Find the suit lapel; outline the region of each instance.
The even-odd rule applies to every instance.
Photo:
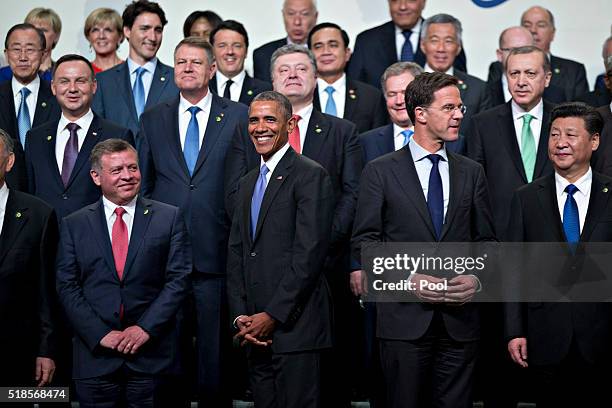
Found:
[[[548,155],[549,124],[550,118],[551,107],[548,103],[544,102],[543,112],[543,116],[541,122],[541,128],[539,141],[537,151],[536,161],[534,170],[534,174],[533,179],[541,177],[544,169],[549,160]]]
[[[510,102],[504,104],[505,108],[498,113],[498,120],[500,133],[500,137],[517,171],[525,184],[527,180],[523,164],[519,146],[517,141]]]
[[[357,87],[353,81],[347,78],[346,83],[345,98],[344,119],[352,118],[355,113],[355,109],[356,109],[359,96]]]
[[[162,93],[168,82],[173,80],[173,78],[170,74],[169,68],[163,64],[158,60],[156,68],[154,72],[152,81],[145,106],[145,110],[146,109],[159,103]]]
[[[76,161],[66,188],[69,188],[84,164],[89,162],[89,158],[92,148],[98,143],[102,129],[100,125],[100,121],[98,117],[94,115],[94,117],[90,125],[81,148],[78,153]]]
[[[209,86],[208,84],[209,89],[213,94],[218,95],[217,88],[216,74],[215,76],[214,74],[212,78],[209,82]]]
[[[194,175],[196,174],[208,157],[218,140],[226,123],[230,119],[225,117],[225,111],[227,107],[227,103],[221,98],[215,95],[212,95],[211,109],[202,143],[194,170]]]
[[[591,233],[602,215],[606,213],[606,208],[608,204],[609,198],[612,188],[608,181],[602,181],[597,173],[593,173],[592,183],[588,209],[580,240],[584,242],[590,241]]]
[[[542,212],[546,218],[546,222],[545,225],[549,225],[559,242],[565,242],[566,240],[561,221],[558,209],[558,204],[556,195],[556,191],[554,173],[540,181],[539,188],[537,194],[538,199],[542,208]]]
[[[7,115],[5,118],[7,124],[8,129],[4,129],[16,140],[19,140],[18,129],[15,106],[14,101],[14,96],[12,92],[12,88],[11,81],[7,81],[0,85],[0,97],[5,101],[1,104],[7,108],[3,111]]]
[[[126,276],[129,272],[131,267],[144,239],[152,217],[154,216],[150,201],[139,198],[137,201],[136,206],[129,243],[128,250],[123,276],[123,280],[125,280]]]
[[[313,109],[318,111],[320,112],[322,111],[320,102],[319,98],[318,83],[317,84],[315,87],[313,99]]]
[[[52,174],[55,181],[60,187],[61,191],[65,191],[65,188],[61,178],[61,174],[57,163],[57,159],[55,154],[57,133],[57,128],[59,123],[59,119],[52,122],[48,122],[41,135],[45,138],[44,144],[44,148],[47,152],[46,157],[49,174]]]
[[[88,207],[89,212],[87,217],[92,230],[92,233],[96,240],[103,257],[108,265],[109,269],[113,273],[113,277],[118,280],[112,249],[103,203],[102,198],[96,203]]]
[[[138,118],[133,96],[130,74],[128,64],[126,61],[115,68],[116,75],[117,85],[124,88],[124,91],[120,93],[124,98],[125,102],[127,106],[130,111],[132,117],[138,122]]]
[[[248,173],[245,177],[242,200],[243,204],[242,222],[245,227],[246,234],[245,234],[248,238],[248,242],[252,245],[251,218],[250,219],[251,211],[251,206],[252,196],[254,192],[255,185],[259,176],[259,169],[255,169]]]
[[[41,79],[38,96],[36,108],[33,120],[32,127],[36,127],[48,121],[52,110],[52,104],[55,102],[54,99],[55,98],[51,91],[50,86],[47,82]]]
[[[321,113],[313,109],[308,126],[304,143],[302,150],[302,154],[316,161],[328,135],[330,125],[328,119]]]
[[[244,78],[239,98],[239,102],[245,103],[245,104],[249,105],[250,101],[259,93],[259,89],[255,85],[251,77],[247,73]]]
[[[447,151],[449,170],[449,184],[450,188],[449,195],[449,202],[447,212],[440,237],[441,242],[449,229],[457,212],[458,205],[464,195],[466,175],[465,177],[465,168],[459,164],[461,163],[455,158],[453,154]]]
[[[19,234],[28,221],[28,208],[20,206],[16,201],[15,195],[13,191],[9,189],[9,194],[6,205],[2,230],[0,234],[0,263],[1,265],[8,252],[12,247]]]
[[[393,125],[391,124],[386,126],[380,131],[379,136],[376,140],[379,150],[382,155],[395,151],[394,137],[393,130]]]
[[[388,40],[383,42],[379,44],[381,51],[386,61],[393,63],[398,61],[396,46],[395,35],[395,24],[391,21],[384,25],[384,38]],[[417,56],[420,51],[418,45],[416,51],[415,49],[413,54],[415,58],[415,62],[424,65],[417,61]]]
[[[178,96],[170,102],[165,102],[165,111],[161,116],[159,123],[160,126],[163,126],[162,131],[158,134],[163,135],[163,139],[167,141],[169,150],[174,154],[176,162],[178,163],[187,179],[190,179],[189,171],[187,167],[181,146],[180,139],[178,116],[178,111],[180,100],[180,96]]]

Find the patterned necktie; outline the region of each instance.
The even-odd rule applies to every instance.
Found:
[[[565,189],[567,196],[563,212],[563,228],[565,233],[566,239],[568,243],[575,243],[579,242],[580,236],[580,228],[579,213],[576,201],[573,196],[578,189],[575,185],[569,184]]]
[[[196,114],[202,110],[196,106],[191,106],[188,110],[191,114],[191,118],[187,128],[183,151],[185,159],[190,176],[192,177],[199,153],[199,126]]]
[[[292,116],[296,121],[296,125],[293,130],[289,135],[289,140],[288,140],[292,148],[299,154],[301,153],[301,148],[300,133],[298,124],[299,122],[302,118],[298,115],[292,115]]]
[[[403,145],[401,146],[406,146],[414,133],[412,130],[408,129],[404,130],[401,133],[404,137]]]
[[[330,115],[337,116],[337,110],[335,102],[332,94],[336,91],[335,90],[332,86],[327,86],[324,91],[328,94],[328,97],[325,109],[325,113]]]
[[[24,87],[20,89],[21,99],[17,119],[19,135],[19,138],[23,148],[25,149],[25,140],[27,132],[31,129],[31,124],[29,110],[26,101],[31,92],[28,88]]]
[[[260,169],[260,173],[253,193],[251,205],[251,231],[252,239],[254,239],[260,210],[264,195],[267,186],[267,182],[266,175],[268,174],[269,170],[265,164],[263,164]]]
[[[77,159],[78,153],[78,137],[77,130],[81,128],[78,124],[74,123],[70,123],[66,125],[66,129],[68,129],[70,134],[69,138],[65,146],[63,158],[62,169],[61,176],[64,187],[67,187],[73,169]]]
[[[436,239],[439,241],[441,234],[444,216],[443,189],[441,177],[438,166],[441,156],[437,154],[431,154],[427,156],[432,163],[432,167],[430,172],[427,197],[427,202],[429,211],[436,235]]]
[[[412,62],[414,59],[412,44],[410,40],[410,35],[411,37],[412,31],[410,30],[403,30],[402,33],[405,39],[404,43],[401,50],[401,56],[400,61],[407,61]]]
[[[112,250],[116,269],[119,280],[122,280],[128,251],[128,233],[127,226],[122,217],[127,211],[122,207],[117,207],[114,212],[117,215],[112,228]]]
[[[521,154],[524,167],[528,183],[530,183],[533,179],[536,157],[536,149],[534,137],[530,127],[530,123],[534,116],[526,113],[523,117],[523,124],[521,134]]]
[[[223,96],[224,98],[231,99],[230,86],[235,82],[231,79],[228,79],[225,84],[225,86]]]
[[[133,90],[133,96],[137,114],[139,119],[145,107],[145,96],[144,85],[142,79],[143,74],[148,71],[143,67],[138,67],[135,72],[136,72],[136,79],[134,83]]]

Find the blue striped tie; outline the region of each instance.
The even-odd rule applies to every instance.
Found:
[[[196,106],[191,106],[188,110],[191,114],[191,118],[187,130],[184,145],[184,151],[183,149],[184,157],[191,177],[193,174],[199,153],[199,126],[196,115],[201,109]]]
[[[253,239],[254,239],[261,206],[267,185],[267,181],[266,176],[268,174],[269,170],[265,164],[263,164],[260,169],[260,173],[253,193],[251,205],[251,234]]]
[[[410,62],[414,61],[414,55],[411,40],[410,42],[410,37],[413,31],[409,30],[403,30],[402,33],[405,39],[404,43],[401,50],[401,56],[400,61],[406,61]]]
[[[25,141],[27,132],[31,129],[31,124],[29,110],[26,101],[31,92],[28,88],[24,87],[20,89],[21,98],[20,105],[17,118],[19,135],[20,141],[23,148],[25,149]]]
[[[326,86],[325,91],[328,95],[328,97],[325,109],[325,113],[330,115],[337,116],[337,108],[334,100],[332,95],[335,91],[335,89],[331,86]]]
[[[146,98],[145,96],[144,85],[142,79],[143,74],[148,71],[143,67],[138,67],[135,72],[136,72],[136,79],[134,83],[133,90],[133,96],[137,114],[137,117],[140,118],[145,106],[145,102]]]
[[[569,184],[565,189],[567,196],[563,212],[563,227],[565,234],[568,243],[574,244],[579,242],[580,238],[580,228],[579,213],[576,201],[573,196],[578,189],[575,185]]]

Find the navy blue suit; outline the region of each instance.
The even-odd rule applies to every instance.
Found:
[[[137,134],[139,120],[134,102],[128,64],[125,62],[96,75],[97,85],[97,90],[92,103],[92,109],[101,117],[116,123],[131,130],[133,134]],[[158,60],[149,92],[146,99],[145,110],[163,101],[175,97],[178,93],[178,89],[174,83],[174,72],[172,68],[163,64]]]
[[[266,82],[271,83],[270,64],[271,56],[275,50],[287,44],[287,38],[272,41],[261,46],[254,50],[253,57],[254,77]]]
[[[247,73],[244,79],[239,98],[238,102],[239,102],[247,106],[249,106],[254,97],[260,93],[266,91],[272,90],[272,86],[270,83],[260,80],[256,78],[252,78]],[[213,94],[217,94],[217,88],[216,75],[209,81],[209,88]]]

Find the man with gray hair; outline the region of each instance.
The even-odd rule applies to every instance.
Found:
[[[605,105],[609,105],[612,100],[612,35],[603,42],[602,56],[605,70],[604,73],[597,77],[594,91],[590,92],[585,96],[584,101],[594,107],[599,107]]]

